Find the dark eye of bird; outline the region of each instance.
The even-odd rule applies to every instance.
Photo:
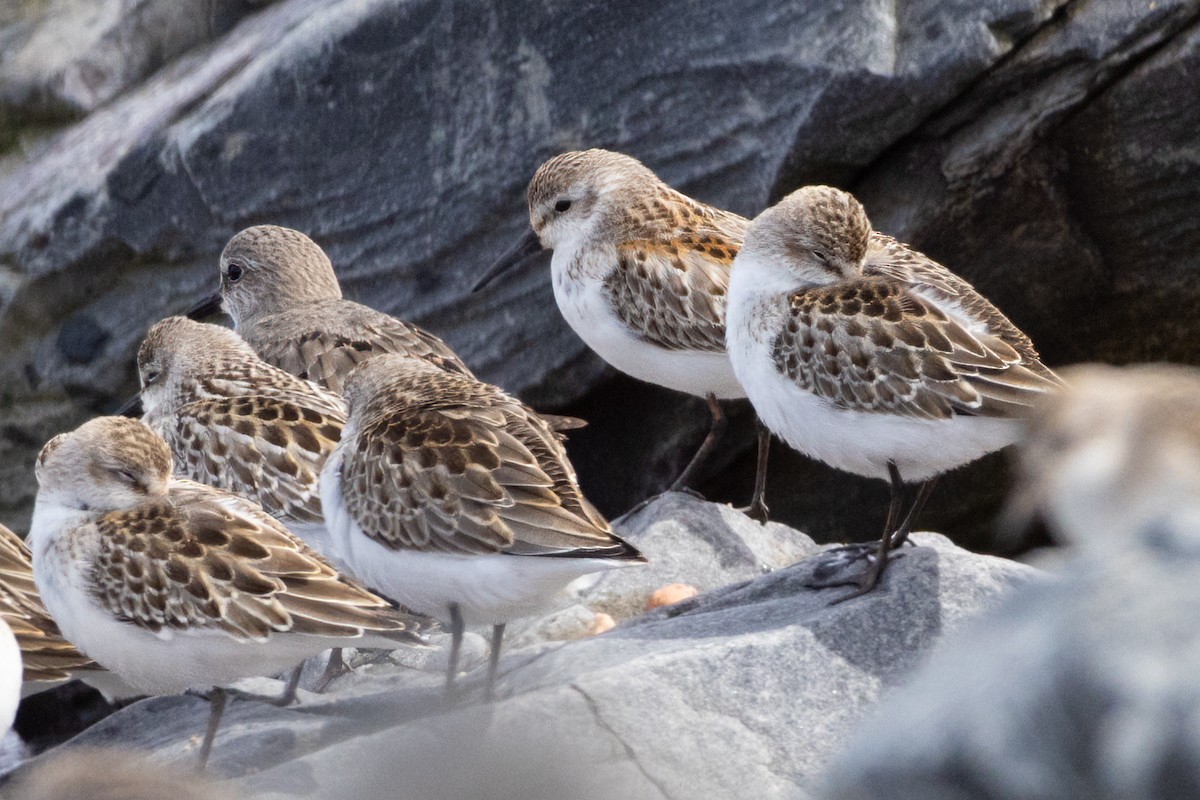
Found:
[[[226,277],[229,283],[236,283],[243,277],[244,269],[239,263],[231,263],[228,268],[226,273]]]
[[[152,384],[157,381],[160,376],[160,372],[156,370],[154,371],[149,371],[144,374],[144,380],[147,385]]]
[[[823,263],[827,263],[827,257],[822,251],[812,251],[815,258]]]
[[[562,199],[557,201],[555,205],[555,211],[559,213],[566,212],[571,206],[571,201],[567,199]]]

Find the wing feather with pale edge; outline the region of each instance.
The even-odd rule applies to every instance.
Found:
[[[63,638],[61,632],[42,603],[33,578],[31,556],[23,541],[5,526],[0,525],[0,614],[13,632],[21,652],[25,681],[52,681],[69,679],[73,671],[98,669],[97,665]]]
[[[687,350],[718,353],[725,351],[725,309],[730,267],[743,241],[748,221],[736,215],[699,204],[671,191],[646,202],[645,207],[631,210],[633,222],[617,248],[617,266],[604,282],[615,314],[641,339],[669,350]]]
[[[395,639],[414,639],[424,619],[392,610],[386,601],[341,575],[280,524],[243,498],[189,481],[174,481],[168,497],[127,511],[110,512],[97,520],[99,551],[92,566],[92,589],[97,603],[121,620],[164,636],[175,630],[217,630],[239,640],[264,641],[274,634],[287,632],[326,637],[355,637],[365,632],[377,632]]]
[[[494,387],[448,374],[424,371],[413,377],[397,375],[397,385],[383,390],[390,399],[374,402],[363,414],[355,440],[343,442],[342,493],[347,509],[364,533],[391,548],[462,554],[498,554],[616,558],[641,558],[637,551],[614,535],[609,525],[581,494],[559,438],[536,413]],[[418,388],[410,394],[399,384],[410,380]]]
[[[299,394],[273,388],[273,394],[198,400],[181,406],[159,431],[172,449],[179,472],[189,478],[251,498],[272,514],[287,520],[305,523],[318,523],[323,520],[318,487],[320,468],[339,440],[346,416],[339,400],[314,393]]]
[[[784,327],[772,345],[776,368],[799,386],[842,408],[941,420],[957,414],[997,417],[1019,417],[1027,414],[1030,407],[1061,382],[1036,359],[1030,360],[1002,337],[985,328],[969,330],[927,298],[896,281],[882,278],[868,278],[791,294]]]

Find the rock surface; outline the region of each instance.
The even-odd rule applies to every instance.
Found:
[[[1200,632],[1195,623],[1200,610],[1200,564],[1193,559],[1160,560],[1143,554],[1100,565],[1077,560],[1065,564],[1062,579],[1029,585],[951,639],[910,684],[890,698],[861,730],[828,778],[825,796],[831,800],[990,798],[994,800],[1078,797],[1124,799],[1192,797],[1200,791]]]
[[[258,797],[583,798],[802,797],[884,689],[902,682],[937,641],[992,604],[1006,589],[1026,584],[1036,571],[1012,562],[967,553],[936,534],[921,534],[889,570],[880,591],[845,605],[828,605],[840,590],[806,589],[816,560],[783,565],[818,550],[806,536],[778,525],[766,530],[733,511],[686,497],[669,496],[644,509],[621,530],[656,562],[639,580],[615,586],[640,570],[614,572],[563,600],[579,606],[610,609],[625,623],[602,635],[569,642],[533,642],[507,652],[501,663],[497,703],[480,703],[482,669],[465,675],[456,702],[443,701],[439,672],[377,663],[342,679],[325,695],[302,694],[302,704],[285,710],[242,701],[233,703],[214,750],[212,769],[239,792]],[[67,746],[130,746],[180,766],[190,764],[208,713],[203,701],[188,696],[144,700],[105,719]],[[737,581],[629,620],[623,611],[643,602],[648,589],[674,577],[689,564],[709,564],[689,577],[701,588]]]
[[[568,330],[553,307],[544,258],[481,297],[466,295],[471,280],[524,226],[523,186],[539,160],[564,148],[595,145],[627,150],[697,197],[749,215],[805,181],[833,181],[860,192],[878,228],[911,240],[973,281],[1037,339],[1049,360],[1162,358],[1200,362],[1200,320],[1160,309],[1191,308],[1200,296],[1197,130],[1200,108],[1190,79],[1200,67],[1200,8],[1189,1],[1011,0],[780,4],[772,2],[587,2],[374,0],[248,2],[21,0],[0,12],[0,336],[6,344],[0,359],[0,517],[22,528],[33,492],[31,464],[42,441],[122,398],[132,387],[134,345],[147,326],[213,285],[215,256],[228,236],[247,224],[270,221],[302,228],[328,248],[350,294],[423,323],[446,337],[481,374],[539,404],[594,418],[571,442],[586,487],[607,514],[615,514],[670,482],[702,435],[705,418],[700,402],[615,379]],[[882,522],[884,486],[835,474],[776,448],[769,498],[776,514],[826,540],[873,535]],[[976,544],[1004,480],[994,459],[957,477],[932,500],[930,522]],[[753,433],[743,413],[705,488],[710,496],[744,503],[751,487]],[[82,15],[98,20],[59,51],[36,44]],[[169,5],[172,25],[147,24]]]

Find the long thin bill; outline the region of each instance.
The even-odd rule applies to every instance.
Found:
[[[472,287],[472,293],[479,291],[492,283],[502,275],[525,260],[529,256],[541,250],[542,246],[536,233],[531,228],[518,242],[501,256]]]

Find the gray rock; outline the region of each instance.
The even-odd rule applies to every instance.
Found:
[[[269,797],[540,797],[631,798],[755,796],[802,797],[884,689],[903,682],[938,640],[990,605],[1011,585],[1024,585],[1035,571],[1012,562],[967,553],[935,534],[917,534],[916,542],[888,571],[879,592],[849,603],[828,605],[842,590],[816,591],[806,588],[816,562],[812,559],[706,592],[695,598],[636,617],[603,635],[572,642],[543,642],[508,652],[501,663],[497,703],[481,705],[482,669],[463,676],[459,698],[448,704],[442,699],[440,672],[377,664],[337,683],[326,696],[303,694],[301,704],[285,710],[237,701],[214,749],[213,771],[247,794]],[[630,522],[627,531],[648,549],[655,543],[703,553],[752,575],[761,563],[791,558],[801,533],[736,521],[735,511],[701,505],[690,498],[667,497]],[[202,701],[185,697],[148,699],[112,715],[67,746],[122,744],[183,766],[192,762],[207,711]],[[278,682],[258,680],[247,684],[277,692]],[[716,538],[729,532],[735,541],[723,548]]]
[[[909,684],[886,700],[856,736],[827,779],[827,798],[942,800],[985,797],[995,800],[1078,797],[1124,799],[1192,797],[1200,790],[1200,677],[1200,634],[1195,623],[1200,610],[1200,564],[1190,559],[1167,562],[1133,554],[1113,563],[1097,564],[1078,559],[1063,565],[1066,574],[1028,586],[949,640]]]
[[[163,65],[135,84],[154,65],[129,54],[131,69],[84,118],[45,137],[0,169],[0,380],[6,388],[0,423],[10,433],[0,451],[1,513],[19,528],[32,494],[31,463],[46,434],[107,407],[132,390],[132,351],[145,328],[213,285],[215,256],[228,236],[249,223],[271,221],[304,229],[328,248],[350,295],[421,322],[448,339],[481,375],[549,408],[570,404],[597,412],[598,421],[572,439],[584,481],[606,513],[615,514],[670,482],[700,437],[705,416],[696,401],[615,380],[566,328],[552,302],[544,258],[492,292],[467,297],[468,283],[525,225],[523,188],[538,161],[559,150],[586,145],[612,146],[641,157],[670,182],[704,199],[749,215],[801,181],[823,179],[854,183],[900,163],[893,154],[1042,36],[1067,49],[1075,32],[1062,0],[830,4],[670,2],[479,2],[466,6],[426,0],[285,0],[249,15],[213,42],[162,48]],[[858,485],[828,479],[800,484],[803,467],[779,453],[772,500],[780,514],[827,539],[878,527]],[[745,461],[729,462],[753,443],[744,414],[714,469],[713,496],[744,502],[750,486]],[[919,221],[928,189],[867,203],[890,226],[910,207]],[[77,312],[97,321],[95,343],[61,351],[58,328]],[[1178,6],[1166,2],[1137,29],[1164,39],[1178,29]],[[1076,49],[1085,66],[1124,46],[1115,36],[1111,46]],[[1042,304],[1019,319],[1048,327],[1062,318]],[[953,249],[934,253],[976,278],[970,261]],[[985,146],[962,169],[988,171],[995,160]],[[829,497],[845,497],[849,518],[830,512]],[[987,220],[977,220],[979,242],[995,238]],[[1065,75],[1086,84],[1093,77],[1085,68]],[[1021,94],[1008,82],[995,90],[1006,97]],[[187,3],[181,22],[202,4]]]

